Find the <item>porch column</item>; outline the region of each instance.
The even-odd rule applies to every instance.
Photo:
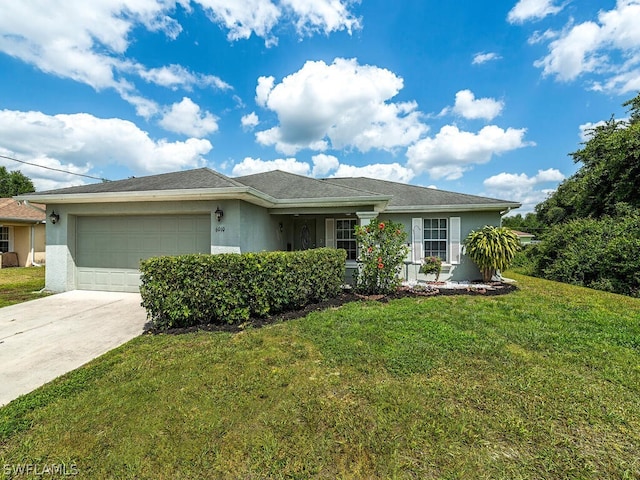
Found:
[[[378,216],[378,212],[356,212],[356,216],[358,217],[360,226],[365,226],[369,224],[371,220],[377,217]]]

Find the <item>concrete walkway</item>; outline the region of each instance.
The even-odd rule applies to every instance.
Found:
[[[78,290],[63,293],[11,306],[0,308],[0,407],[63,374],[76,368],[141,334],[146,321],[146,311],[140,306],[141,296],[136,293],[95,292]]]

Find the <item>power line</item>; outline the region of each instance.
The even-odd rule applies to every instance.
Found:
[[[73,172],[61,169],[50,167],[29,162],[21,160],[11,157],[4,155],[0,155],[0,158],[2,158],[18,162],[24,164],[37,167],[68,174],[98,180],[105,182],[108,182],[112,180],[104,178],[83,174]]]

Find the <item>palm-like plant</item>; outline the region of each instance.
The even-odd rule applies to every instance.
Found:
[[[489,282],[497,270],[506,270],[520,248],[520,242],[516,235],[510,229],[503,227],[485,226],[481,230],[473,231],[469,234],[465,242],[466,253],[479,268],[483,276],[483,281]]]

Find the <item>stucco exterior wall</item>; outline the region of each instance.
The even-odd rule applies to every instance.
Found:
[[[75,204],[47,204],[47,219],[54,209],[60,217],[56,224],[48,223],[46,230],[46,256],[47,260],[46,281],[46,288],[51,291],[58,292],[66,291],[75,289],[77,284],[75,255],[76,251],[76,220],[78,216],[109,215],[142,215],[199,214],[213,214],[216,208],[216,203],[208,201],[187,201],[183,202],[150,202]],[[213,230],[215,220],[215,216],[211,224]]]
[[[281,232],[280,224],[283,220],[281,215],[270,215],[267,209],[262,207],[245,202],[240,202],[240,228],[241,232],[240,245],[243,252],[273,251],[282,250],[286,250],[287,242],[283,223]]]
[[[45,224],[39,224],[35,226],[34,249],[34,257],[32,260],[33,263],[40,264],[45,264],[46,260],[46,228]]]
[[[499,212],[484,212],[480,211],[478,212],[417,213],[405,214],[397,214],[391,215],[385,214],[381,214],[379,218],[382,221],[389,219],[395,222],[402,224],[408,235],[408,246],[411,247],[411,240],[412,218],[443,218],[460,217],[460,238],[462,243],[471,231],[479,229],[486,225],[490,225],[499,226],[501,217]],[[465,255],[461,255],[460,264],[443,264],[442,272],[440,276],[440,281],[464,281],[481,279],[481,273],[472,261]],[[408,273],[409,280],[427,280],[426,276],[419,272],[419,265],[408,265],[405,269],[405,273]],[[432,280],[431,275],[428,279]]]
[[[25,225],[21,226],[13,226],[13,250],[18,254],[18,264],[22,267],[27,266],[28,260],[30,260],[30,235],[31,225]]]
[[[12,251],[16,253],[18,258],[18,265],[21,267],[31,267],[34,263],[43,264],[45,259],[45,224],[40,224],[8,223],[4,221],[4,226],[10,227],[10,235],[11,241],[10,246]],[[32,234],[33,236],[33,252],[32,249]]]
[[[211,253],[272,251],[277,250],[290,250],[296,248],[295,228],[304,218],[315,221],[315,232],[311,241],[313,246],[322,247],[326,245],[325,219],[352,218],[361,223],[356,214],[335,213],[300,215],[288,212],[282,215],[262,207],[239,200],[223,200],[219,201],[148,202],[47,205],[47,218],[53,210],[61,217],[56,224],[48,224],[46,230],[46,241],[40,227],[36,236],[36,252],[46,242],[46,257],[47,261],[46,288],[53,291],[75,290],[77,283],[76,253],[77,217],[84,216],[117,215],[156,215],[207,214],[211,216]],[[460,218],[460,240],[464,240],[470,232],[486,225],[500,225],[500,216],[499,212],[466,212],[424,213],[417,212],[402,214],[380,214],[379,221],[390,220],[401,223],[408,235],[407,243],[411,246],[412,218]],[[463,254],[460,263],[444,264],[440,280],[475,280],[481,277],[477,267]],[[411,264],[403,269],[403,275],[407,275],[410,280],[428,278],[418,272],[420,266]],[[225,213],[219,222],[215,215],[216,209],[220,209]],[[355,262],[349,262],[348,268],[356,268]],[[29,244],[28,229],[27,233],[26,244]]]

